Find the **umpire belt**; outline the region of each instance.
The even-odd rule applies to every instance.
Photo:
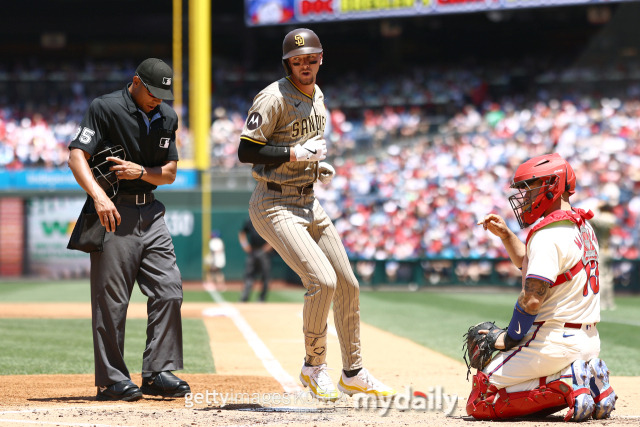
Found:
[[[115,198],[115,204],[128,205],[134,205],[139,206],[148,204],[154,201],[155,197],[153,193],[149,192],[150,193],[130,194],[117,194]]]
[[[308,195],[312,194],[313,190],[313,183],[302,186],[284,186],[285,187],[295,188],[297,193],[301,195]],[[276,192],[283,193],[283,186],[274,182],[267,182],[267,188]]]

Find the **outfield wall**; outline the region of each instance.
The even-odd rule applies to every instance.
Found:
[[[0,196],[0,277],[32,276],[57,278],[89,276],[89,255],[81,252],[66,250],[67,243],[85,199],[85,193],[81,191],[63,190],[59,191],[5,191]],[[166,207],[165,220],[172,236],[178,262],[184,281],[202,280],[202,205],[200,192],[193,190],[170,191],[166,190],[156,190],[157,197]],[[218,230],[225,243],[226,260],[225,275],[228,280],[242,280],[246,255],[238,243],[238,233],[248,215],[246,207],[250,196],[250,191],[213,191],[212,196],[211,230]],[[273,277],[297,283],[297,278],[276,254],[273,261]]]

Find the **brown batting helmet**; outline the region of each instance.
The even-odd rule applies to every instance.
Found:
[[[323,51],[321,43],[317,35],[312,30],[304,28],[299,28],[288,33],[283,40],[283,54],[282,59],[284,68],[288,75],[292,73],[287,61],[288,58],[299,55],[305,55],[324,52]]]

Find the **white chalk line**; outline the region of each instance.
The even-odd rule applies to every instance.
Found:
[[[225,301],[221,295],[212,284],[206,283],[204,285],[205,289],[211,296],[216,303],[220,305],[220,308],[204,309],[203,315],[209,317],[218,316],[220,315],[229,317],[240,331],[249,345],[268,371],[281,385],[286,392],[292,393],[301,391],[301,387],[284,369],[268,348],[237,309],[231,304]]]

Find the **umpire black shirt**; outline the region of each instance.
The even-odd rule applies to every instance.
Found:
[[[79,148],[92,156],[110,146],[122,145],[127,160],[148,167],[162,166],[168,161],[179,160],[176,144],[176,132],[178,124],[177,115],[174,110],[163,102],[147,114],[137,108],[128,89],[130,83],[122,90],[101,96],[93,100],[68,148]],[[131,194],[149,192],[158,187],[140,179],[134,180],[120,180],[118,194]]]

